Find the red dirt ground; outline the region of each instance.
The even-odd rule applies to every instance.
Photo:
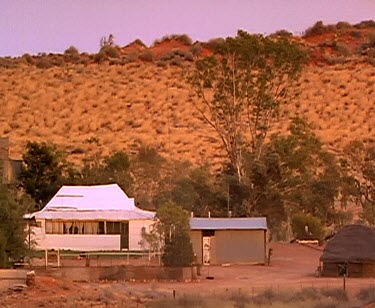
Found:
[[[142,307],[147,302],[156,298],[171,297],[174,289],[178,297],[183,294],[202,293],[220,294],[228,291],[239,290],[256,294],[268,288],[279,290],[289,289],[298,290],[304,287],[342,287],[343,278],[315,278],[315,271],[319,263],[319,258],[322,254],[321,247],[308,247],[298,244],[270,243],[273,250],[270,266],[233,265],[204,267],[199,281],[195,282],[107,282],[77,283],[65,280],[59,280],[49,277],[36,276],[36,285],[20,293],[11,292],[0,294],[1,299],[0,307],[107,307],[108,303],[112,307]],[[375,286],[375,278],[346,278],[346,287],[350,294],[354,294],[364,287]],[[207,275],[214,279],[206,279]]]

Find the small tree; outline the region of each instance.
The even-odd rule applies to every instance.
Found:
[[[244,175],[244,155],[250,151],[257,159],[261,155],[262,149],[268,133],[278,115],[280,106],[290,98],[289,90],[298,78],[305,61],[305,53],[298,45],[285,39],[273,39],[257,35],[252,35],[241,30],[234,39],[230,37],[217,45],[213,56],[196,61],[195,69],[190,75],[189,81],[198,98],[193,102],[202,119],[214,129],[221,141],[228,158],[238,176],[238,181],[242,181]]]
[[[25,256],[27,252],[26,240],[25,223],[22,217],[26,210],[26,206],[16,198],[14,193],[7,189],[5,185],[0,184],[0,268],[9,267],[13,261],[16,261]]]
[[[168,202],[157,210],[157,217],[159,220],[156,224],[156,228],[164,244],[162,257],[162,261],[165,266],[177,267],[178,266],[188,266],[192,264],[194,255],[189,233],[190,228],[189,221],[189,214],[180,207],[170,202]]]
[[[296,238],[303,240],[320,240],[323,238],[324,230],[322,224],[318,218],[309,215],[303,214],[296,214],[292,219],[292,229],[294,234]]]
[[[26,151],[23,157],[23,167],[20,176],[21,185],[30,196],[36,201],[37,207],[46,202],[55,194],[62,184],[62,178],[67,167],[67,163],[65,158],[65,154],[61,151],[53,144],[31,142],[27,142]]]

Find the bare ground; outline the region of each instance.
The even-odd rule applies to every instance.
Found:
[[[319,258],[322,252],[320,247],[312,248],[297,244],[272,243],[273,253],[270,266],[233,265],[204,267],[199,281],[191,282],[106,282],[78,283],[66,280],[57,280],[50,277],[36,276],[36,285],[20,293],[2,293],[0,307],[126,307],[143,307],[149,302],[156,299],[172,298],[174,290],[177,297],[187,294],[222,294],[226,292],[238,291],[256,294],[269,288],[276,290],[297,290],[308,287],[324,288],[343,287],[343,278],[331,278],[315,277],[315,271],[319,263]],[[375,278],[346,278],[346,288],[352,296],[362,288],[375,287]],[[214,279],[205,279],[210,276]]]

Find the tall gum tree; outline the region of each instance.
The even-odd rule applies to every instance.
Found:
[[[277,118],[281,104],[290,98],[290,89],[299,77],[306,60],[306,52],[300,48],[297,43],[281,38],[272,38],[249,34],[240,30],[235,38],[230,37],[226,39],[216,47],[212,56],[197,60],[194,70],[189,74],[188,80],[198,97],[193,103],[203,120],[215,130],[223,145],[230,163],[236,172],[240,182],[244,175],[243,157],[245,152],[249,153],[256,158],[260,156],[268,132]]]

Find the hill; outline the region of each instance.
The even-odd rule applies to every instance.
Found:
[[[197,98],[186,83],[184,76],[193,65],[195,56],[205,56],[211,53],[216,40],[205,43],[192,43],[186,35],[165,37],[148,48],[139,39],[125,47],[108,46],[95,55],[81,54],[72,47],[62,55],[53,54],[27,55],[16,59],[0,57],[0,104],[1,108],[0,135],[11,137],[11,157],[18,158],[22,155],[26,141],[52,141],[72,155],[72,159],[78,162],[85,156],[97,153],[104,155],[120,150],[135,153],[141,143],[155,147],[162,155],[199,164],[207,162],[217,167],[223,160],[223,151],[214,131],[201,121],[192,103]],[[301,93],[298,99],[285,105],[274,132],[285,132],[291,116],[300,115],[308,119],[313,125],[315,131],[329,150],[340,153],[350,141],[359,140],[372,144],[375,140],[375,30],[373,22],[364,22],[354,26],[344,23],[329,27],[318,23],[306,31],[305,37],[291,37],[310,51],[310,62],[301,76],[297,91]],[[285,31],[274,35],[289,35]]]

